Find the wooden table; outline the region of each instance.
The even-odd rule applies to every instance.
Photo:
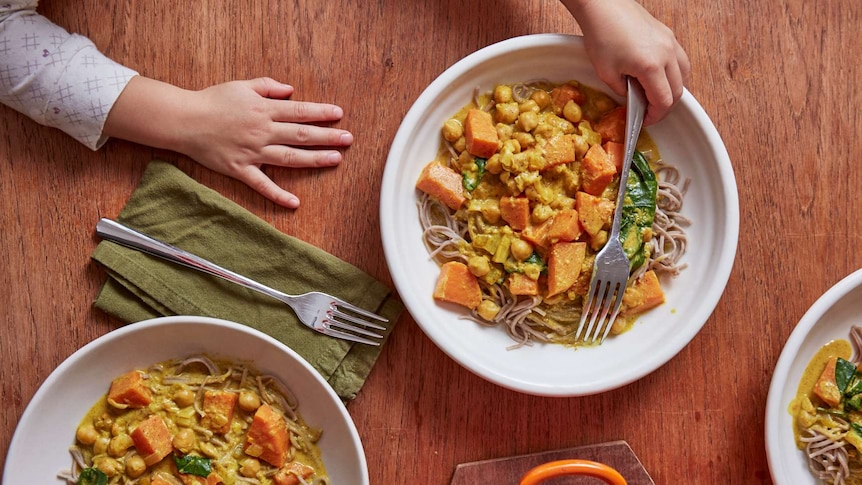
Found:
[[[763,438],[764,407],[772,369],[791,330],[810,305],[834,283],[862,265],[862,148],[861,39],[862,1],[732,0],[710,4],[675,0],[643,0],[645,7],[674,30],[692,59],[693,74],[688,87],[714,121],[728,148],[739,184],[741,234],[736,263],[723,298],[699,335],[674,359],[644,379],[620,389],[592,397],[564,399],[527,396],[501,389],[464,370],[435,346],[405,313],[362,392],[348,407],[364,443],[373,484],[448,484],[457,463],[626,439],[658,484],[770,483]],[[121,324],[90,305],[106,275],[88,258],[98,241],[93,229],[100,216],[117,216],[151,158],[164,158],[280,229],[348,261],[391,285],[384,259],[378,225],[378,192],[389,146],[404,114],[426,85],[456,60],[489,44],[518,35],[547,32],[578,33],[578,27],[561,4],[552,0],[512,1],[396,0],[193,2],[65,2],[45,0],[39,10],[69,30],[89,35],[105,53],[153,78],[196,89],[224,81],[268,75],[296,85],[295,99],[333,102],[345,107],[346,117],[339,125],[357,135],[341,168],[316,171],[268,169],[269,175],[301,196],[304,205],[296,212],[276,207],[244,185],[175,154],[116,140],[93,153],[58,131],[43,127],[7,108],[0,109],[0,373],[0,458],[5,456],[17,422],[31,397],[50,372],[76,349]],[[319,231],[319,220],[340,223],[340,230]]]

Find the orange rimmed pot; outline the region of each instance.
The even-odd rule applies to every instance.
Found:
[[[627,485],[625,478],[618,472],[610,466],[600,463],[587,460],[571,459],[569,460],[562,460],[545,463],[535,467],[526,473],[520,480],[519,485],[536,485],[548,479],[561,476],[570,475],[579,475],[588,476],[603,480],[610,485]]]

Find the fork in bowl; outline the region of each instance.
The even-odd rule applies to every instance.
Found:
[[[620,239],[621,216],[627,182],[635,147],[641,130],[646,106],[646,99],[642,88],[635,79],[627,76],[626,136],[624,142],[624,155],[612,225],[607,243],[596,256],[587,299],[583,309],[578,328],[575,334],[575,339],[580,341],[584,325],[589,317],[589,323],[583,336],[585,343],[598,341],[600,345],[608,334],[619,312],[630,273],[630,262],[623,249]]]
[[[136,231],[110,219],[103,218],[97,223],[96,232],[100,237],[148,254],[221,278],[249,289],[254,290],[286,303],[291,308],[302,323],[316,331],[328,336],[370,345],[379,345],[383,336],[369,329],[385,331],[387,319],[330,295],[320,292],[311,292],[299,295],[289,295],[269,287],[219,266],[205,259]]]

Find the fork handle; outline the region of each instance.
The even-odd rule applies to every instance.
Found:
[[[115,221],[103,217],[97,224],[96,233],[102,238],[145,253],[162,258],[168,261],[206,273],[281,300],[289,299],[288,295],[231,271],[200,257],[169,244],[158,240],[127,227]]]
[[[646,104],[646,98],[642,87],[634,78],[627,76],[626,138],[624,142],[624,154],[620,177],[620,182],[611,230],[609,238],[618,238],[620,229],[622,208],[624,201],[628,177],[637,142],[642,126]]]

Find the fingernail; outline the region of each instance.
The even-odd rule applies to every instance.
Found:
[[[291,195],[287,198],[286,202],[286,206],[289,208],[294,208],[292,209],[298,208],[298,207],[300,203],[299,199],[296,197]]]
[[[337,118],[341,118],[343,116],[343,112],[342,108],[338,107],[339,106],[334,106],[332,110],[333,116]]]
[[[334,165],[340,163],[340,162],[342,158],[341,154],[337,152],[334,152],[327,155],[326,160],[328,164]]]
[[[352,143],[353,141],[353,135],[350,133],[345,133],[341,135],[339,139],[339,143],[343,145],[348,145]]]

